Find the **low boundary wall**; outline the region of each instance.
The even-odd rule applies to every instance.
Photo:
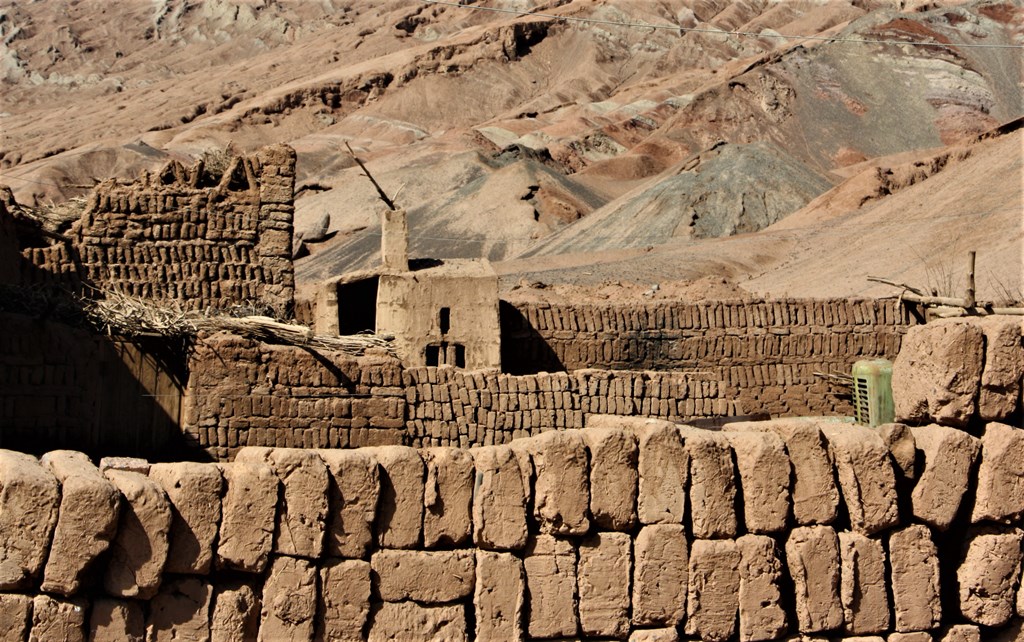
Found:
[[[220,460],[229,459],[243,446],[340,448],[394,444],[414,446],[468,446],[501,444],[550,430],[582,428],[588,416],[607,413],[684,420],[741,415],[736,403],[723,397],[719,383],[688,373],[582,370],[570,373],[543,373],[517,376],[490,371],[471,372],[442,367],[404,368],[396,358],[374,355],[355,358],[340,353],[266,344],[220,333],[198,341],[189,362],[190,377],[182,404],[183,430],[188,441]]]
[[[767,412],[774,416],[847,414],[851,411],[848,400],[838,397],[834,386],[815,373],[839,372],[848,374],[855,360],[867,358],[896,358],[904,332],[915,322],[897,300],[829,300],[783,299],[773,300],[683,302],[657,302],[630,305],[518,304],[502,303],[502,368],[513,373],[572,370],[586,368],[701,372],[704,380],[718,382],[721,398],[733,400],[746,412]]]
[[[105,461],[101,471],[79,453],[51,452],[41,459],[0,450],[0,547],[0,628],[15,639],[106,640],[477,640],[565,639],[644,640],[772,640],[794,635],[833,640],[1015,641],[1022,632],[1020,578],[1024,496],[1017,468],[1024,454],[1024,431],[990,422],[979,438],[949,427],[888,425],[876,430],[828,421],[781,420],[709,432],[658,421],[594,418],[586,430],[555,431],[495,448],[419,450],[398,446],[329,451],[245,448],[231,464],[150,464],[139,460]]]

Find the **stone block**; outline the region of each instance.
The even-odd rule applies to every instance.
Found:
[[[909,632],[933,629],[941,623],[942,616],[938,551],[932,539],[930,529],[923,525],[913,525],[890,533],[889,538],[890,582],[895,618],[895,627],[898,632]]]
[[[548,431],[528,440],[527,447],[531,456],[535,473],[533,489],[534,516],[542,532],[563,535],[584,535],[590,530],[589,509],[589,474],[587,453],[582,435],[579,430]]]
[[[785,546],[789,573],[794,585],[796,611],[799,630],[805,634],[835,629],[843,625],[843,611],[840,596],[840,563],[839,540],[834,530],[827,525],[792,529]]]
[[[981,329],[969,323],[953,320],[940,320],[929,324],[910,327],[903,339],[900,351],[893,364],[892,383],[896,421],[913,425],[921,425],[933,422],[945,426],[964,427],[975,413],[980,384],[984,351],[984,336]]]
[[[578,571],[579,612],[581,631],[588,636],[622,639],[628,635],[630,627],[630,575],[632,568],[632,539],[627,533],[596,533],[586,538],[580,543],[578,551]]]
[[[602,530],[627,531],[633,528],[637,522],[638,466],[639,450],[636,438],[631,432],[617,428],[587,428],[583,433],[590,455],[590,511],[595,525]]]
[[[32,642],[85,642],[85,628],[88,605],[86,601],[81,599],[61,599],[41,594],[35,596],[32,601],[31,629],[28,638]]]
[[[634,546],[634,568],[632,601],[633,611],[633,623],[638,626],[674,626],[682,623],[685,618],[688,581],[688,544],[684,527],[679,524],[652,524],[643,527],[637,535]]]
[[[317,627],[316,639],[343,642],[359,642],[364,639],[364,631],[369,617],[371,593],[371,572],[370,563],[363,560],[351,560],[333,559],[323,563],[320,569],[320,608]]]
[[[216,552],[218,568],[235,570],[252,573],[262,573],[266,567],[272,547],[275,528],[280,482],[270,466],[262,463],[236,462],[218,465],[224,480],[225,492],[221,503],[222,519],[219,530]]]
[[[693,537],[701,539],[730,538],[737,534],[738,525],[735,510],[737,492],[732,450],[727,438],[720,433],[681,426],[680,430],[689,458],[689,497]]]
[[[147,626],[147,642],[175,642],[179,640],[210,640],[210,605],[212,594],[212,587],[202,579],[193,577],[183,577],[163,584],[159,592],[150,602]]]
[[[889,634],[886,642],[935,642],[930,632],[924,631],[916,631],[918,632],[899,633],[899,632]]]
[[[257,639],[260,620],[261,605],[258,591],[253,583],[237,580],[218,583],[214,588],[210,624],[210,642],[251,642]]]
[[[524,567],[529,598],[527,613],[527,632],[530,637],[545,638],[576,635],[578,626],[577,600],[576,551],[570,542],[542,533],[530,539],[524,553]]]
[[[982,642],[981,632],[977,626],[960,624],[949,627],[939,639],[939,642]]]
[[[104,474],[115,485],[122,495],[121,508],[117,533],[110,547],[110,554],[103,583],[105,589],[111,596],[143,599],[150,599],[157,593],[168,550],[168,538],[172,520],[170,504],[162,488],[154,481],[139,473],[109,469]]]
[[[878,434],[872,430],[864,427],[834,422],[823,421],[819,425],[828,442],[853,530],[868,535],[899,524],[899,518],[895,474],[888,449]]]
[[[32,596],[17,594],[0,593],[0,642],[22,642],[27,639],[31,626],[32,604]]]
[[[476,475],[473,496],[473,515],[474,543],[480,548],[502,550],[518,550],[525,546],[527,537],[527,494],[530,487],[524,485],[518,460],[512,449],[506,446],[496,446],[474,449],[474,460]]]
[[[183,574],[209,574],[214,555],[214,548],[221,519],[221,497],[223,482],[221,475],[216,465],[191,462],[153,464],[148,475],[163,488],[171,504],[172,516],[168,556],[164,572]]]
[[[373,526],[380,494],[380,477],[376,460],[367,449],[350,450],[319,450],[319,454],[328,467],[331,475],[329,504],[330,508],[327,529],[326,554],[333,557],[354,558],[366,558],[374,546]]]
[[[262,642],[310,642],[313,637],[317,603],[317,573],[313,562],[305,559],[285,556],[273,556],[263,588],[260,625],[258,640]]]
[[[426,606],[411,602],[402,602],[394,603],[386,602],[379,605],[371,617],[368,642],[468,642],[466,610],[463,604],[436,606]]]
[[[42,591],[68,596],[77,592],[90,565],[107,550],[116,532],[120,507],[120,493],[91,462],[87,456],[78,452],[62,450],[48,453],[42,457],[41,462],[60,482],[61,491],[60,510],[43,576]]]
[[[382,600],[394,602],[410,599],[422,603],[434,604],[456,601],[471,594],[473,590],[475,557],[472,550],[433,551],[382,550],[373,554],[371,561],[373,579]]]
[[[379,546],[383,548],[410,549],[417,547],[421,540],[424,504],[425,470],[422,458],[416,450],[405,446],[384,446],[371,449],[380,466],[381,495],[378,503],[375,527]]]
[[[781,419],[761,422],[739,422],[726,425],[723,429],[728,432],[754,430],[773,432],[782,438],[788,452],[793,472],[793,482],[791,496],[794,520],[801,525],[828,524],[836,519],[839,496],[834,480],[833,464],[827,443],[816,422],[799,419]]]
[[[687,601],[687,616],[685,628],[687,635],[695,636],[706,642],[724,642],[732,637],[736,631],[736,624],[739,602],[741,554],[734,540],[702,540],[698,539],[693,542],[689,558],[689,583]]]
[[[9,591],[30,588],[43,570],[51,540],[57,522],[60,499],[60,492],[57,479],[32,456],[12,451],[0,449],[0,546],[0,591]]]
[[[774,432],[749,431],[741,432],[724,432],[735,454],[737,467],[740,475],[746,528],[750,533],[773,533],[783,530],[786,526],[790,508],[791,464],[782,439]]]
[[[639,446],[639,473],[638,514],[641,524],[657,524],[661,523],[676,524],[682,523],[687,507],[687,489],[689,477],[689,454],[684,447],[676,425],[668,422],[650,421],[636,429]]]
[[[110,598],[101,598],[93,601],[90,613],[88,637],[89,642],[144,642],[146,633],[145,618],[143,611],[143,603],[136,600],[122,600]],[[0,640],[4,639],[0,634]]]
[[[1006,421],[1013,417],[1020,403],[1022,380],[1024,376],[1024,344],[1022,338],[1024,327],[1020,317],[1006,316],[978,317],[971,320],[982,329],[985,340],[985,353],[978,402],[978,414],[983,421]]]
[[[981,460],[977,475],[977,490],[971,520],[976,523],[986,520],[1008,522],[1019,521],[1024,514],[1024,431],[1005,424],[993,422],[986,425],[981,438]]]
[[[473,457],[468,450],[449,448],[431,448],[421,451],[426,467],[423,527],[424,546],[428,548],[463,546],[468,543],[472,533],[472,504],[475,475]]]
[[[740,578],[739,591],[739,637],[742,642],[749,642],[778,639],[787,631],[788,623],[780,586],[784,573],[775,541],[770,537],[762,535],[745,535],[737,539],[737,546],[741,555],[739,571]]]
[[[144,475],[148,475],[151,465],[147,460],[141,458],[131,457],[101,457],[99,468],[104,473],[108,470],[118,470],[138,473]]]
[[[857,635],[886,632],[890,626],[890,607],[886,588],[887,578],[886,555],[882,541],[851,532],[839,532],[841,564],[841,595],[846,631]]]
[[[916,446],[923,454],[924,468],[912,492],[912,505],[915,518],[940,530],[945,530],[953,523],[969,484],[972,467],[980,449],[980,440],[956,429],[934,425],[912,428]]]
[[[326,465],[315,451],[290,448],[267,448],[245,447],[236,456],[236,462],[262,463],[270,466],[280,481],[283,490],[280,494],[277,515],[277,525],[274,538],[274,550],[275,554],[303,557],[314,559],[320,557],[324,549],[329,492],[329,475]]]
[[[893,463],[905,479],[916,479],[917,475],[916,464],[916,446],[911,428],[904,424],[896,423],[887,423],[872,428],[880,437],[888,449]]]
[[[678,628],[672,627],[671,628],[649,629],[635,629],[630,635],[627,642],[679,642],[680,640]]]
[[[476,551],[476,579],[474,597],[474,604],[476,619],[476,642],[504,642],[524,639],[525,633],[523,625],[525,608],[525,576],[522,560],[509,553]]]
[[[1007,624],[1015,614],[1016,590],[1021,575],[1022,557],[1021,545],[1024,534],[1020,529],[1008,529],[1000,532],[992,529],[982,529],[972,535],[969,541],[964,559],[957,572],[959,588],[960,612],[972,623],[992,627],[1001,627]]]

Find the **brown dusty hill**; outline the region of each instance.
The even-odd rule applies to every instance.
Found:
[[[958,146],[864,163],[853,176],[787,218],[759,232],[697,242],[690,240],[644,248],[546,256],[506,262],[500,266],[508,288],[527,283],[559,284],[564,295],[576,287],[586,293],[603,287],[605,297],[634,298],[635,288],[608,289],[608,282],[645,283],[643,296],[660,299],[678,292],[686,299],[709,295],[708,288],[679,288],[679,281],[705,284],[713,292],[725,287],[739,293],[820,297],[835,296],[885,296],[899,294],[894,288],[866,280],[870,275],[934,290],[943,295],[962,296],[965,286],[967,251],[977,251],[977,286],[979,299],[1024,301],[1024,198],[1021,191],[1024,172],[1024,121],[1018,120],[1002,130]],[[530,293],[527,286],[515,294],[521,298],[547,298],[545,291]]]
[[[296,147],[299,161],[298,230],[314,227],[329,213],[331,235],[297,263],[301,283],[376,262],[376,195],[343,149],[348,141],[410,214],[412,252],[422,256],[485,256],[502,261],[510,282],[548,265],[547,279],[581,282],[598,279],[617,256],[624,267],[608,278],[642,281],[729,276],[750,281],[743,287],[809,293],[853,290],[855,230],[842,222],[875,211],[890,213],[872,222],[882,239],[902,238],[924,256],[945,228],[933,217],[912,218],[899,194],[918,194],[920,211],[950,209],[959,198],[984,197],[993,210],[1020,210],[1020,156],[1004,141],[1001,155],[977,152],[987,170],[965,171],[973,158],[959,159],[961,142],[1022,115],[1020,50],[963,45],[1024,45],[1022,9],[1014,3],[996,1],[905,3],[829,0],[719,2],[715,0],[482,0],[466,8],[410,0],[293,2],[270,0],[162,0],[156,3],[58,0],[30,3],[0,0],[0,183],[11,184],[19,201],[34,204],[76,196],[100,178],[130,175],[174,157],[185,161],[229,144],[240,151],[280,140]],[[1010,287],[1019,282],[1019,218],[993,218],[971,208],[957,242],[1008,260],[992,269]],[[944,189],[891,189],[918,170],[886,169],[902,153],[908,162],[941,163]],[[912,273],[922,257],[882,246],[890,274]],[[778,240],[790,218],[816,233],[802,241]],[[484,11],[481,7],[531,11],[533,16]],[[834,40],[777,38],[780,34],[838,38]],[[857,204],[856,185],[875,195]],[[567,23],[551,16],[599,20]],[[623,22],[651,24],[660,28],[621,26]]]

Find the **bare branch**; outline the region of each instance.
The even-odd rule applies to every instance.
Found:
[[[397,209],[392,199],[385,193],[383,189],[375,179],[361,160],[357,156],[346,140],[345,145],[352,159],[356,162],[363,172],[363,175],[372,183],[376,190],[380,199],[385,203],[390,210],[394,211]]]

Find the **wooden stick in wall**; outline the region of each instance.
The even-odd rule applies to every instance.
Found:
[[[964,309],[969,309],[975,307],[976,303],[975,292],[975,272],[976,252],[972,250],[968,254],[968,263],[967,290],[963,305]]]

